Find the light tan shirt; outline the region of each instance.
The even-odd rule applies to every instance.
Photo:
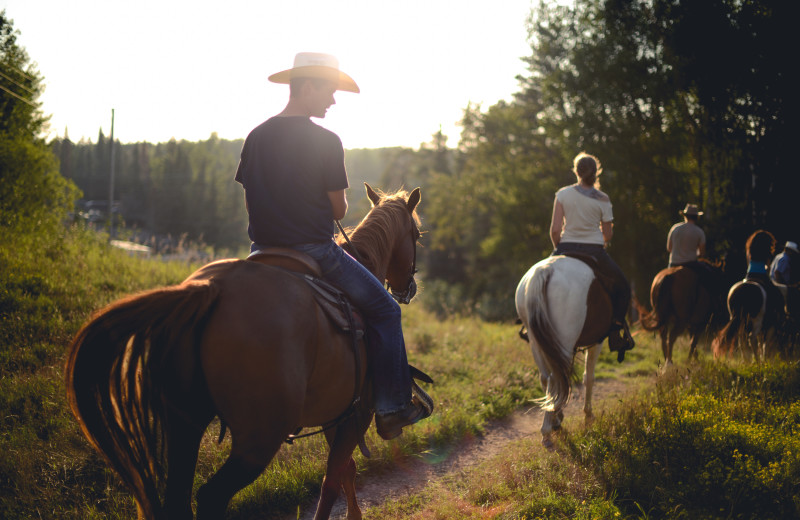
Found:
[[[609,222],[613,221],[612,205],[608,196],[600,190],[588,189],[579,190],[575,184],[557,190],[556,198],[562,204],[564,211],[564,224],[561,234],[561,243],[604,244],[604,238],[600,226],[601,222]]]
[[[705,245],[705,234],[701,228],[691,221],[687,221],[675,224],[669,231],[667,243],[667,250],[670,251],[669,262],[670,265],[682,264],[691,261],[697,260],[700,246]]]

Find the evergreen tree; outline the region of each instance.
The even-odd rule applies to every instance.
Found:
[[[41,135],[46,129],[47,118],[43,114],[38,100],[43,88],[43,79],[31,63],[26,51],[17,44],[18,31],[13,28],[13,23],[2,9],[0,18],[0,227],[11,228],[34,224],[39,230],[64,218],[76,195],[75,187],[60,175],[58,161]]]

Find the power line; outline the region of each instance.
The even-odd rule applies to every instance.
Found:
[[[9,63],[2,64],[5,68],[13,70],[15,72],[20,75],[24,78],[30,81],[35,81],[34,77],[28,74],[17,67]]]
[[[25,98],[17,94],[1,85],[0,84],[0,89],[6,92],[16,98],[26,103],[32,107],[37,108],[38,108],[36,104]]]
[[[16,81],[8,76],[7,76],[1,72],[0,73],[0,77],[2,77],[6,79],[15,85],[23,89],[32,94],[35,94],[35,91]]]

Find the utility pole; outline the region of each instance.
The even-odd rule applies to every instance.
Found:
[[[110,162],[110,174],[109,197],[108,211],[109,219],[109,234],[110,238],[114,238],[114,217],[113,213],[115,174],[115,156],[114,133],[114,110],[112,107],[111,135],[110,138],[111,143]]]

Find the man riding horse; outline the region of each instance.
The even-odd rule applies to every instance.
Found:
[[[699,259],[705,256],[706,248],[706,235],[698,223],[699,217],[704,214],[696,204],[687,203],[685,207],[679,214],[683,216],[684,221],[674,224],[668,233],[666,249],[669,253],[669,267],[685,267],[695,272],[701,284],[713,295],[722,294],[725,289],[719,273],[712,265]],[[721,298],[715,298],[713,303],[723,305],[724,294]]]
[[[252,252],[275,246],[291,248],[311,256],[320,265],[324,278],[338,287],[365,316],[367,323],[370,359],[373,377],[377,433],[386,440],[401,435],[402,428],[427,417],[427,410],[416,400],[412,399],[412,384],[401,325],[401,310],[381,282],[334,241],[334,221],[344,217],[348,207],[345,193],[348,183],[342,142],[336,134],[313,123],[311,117],[324,118],[328,109],[335,103],[334,95],[337,90],[359,93],[359,88],[352,78],[339,70],[336,58],[327,54],[298,53],[293,68],[271,75],[269,81],[290,85],[289,101],[284,110],[255,128],[244,142],[236,178],[244,187]]]

